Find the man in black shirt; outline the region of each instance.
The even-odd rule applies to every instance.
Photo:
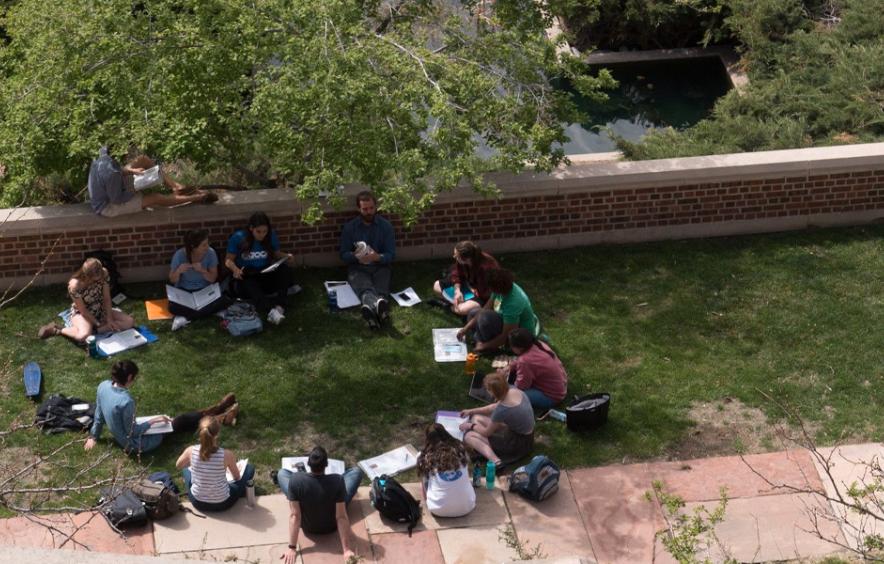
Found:
[[[295,564],[297,557],[297,543],[300,529],[309,534],[325,534],[338,531],[342,545],[344,561],[347,562],[356,555],[350,546],[351,529],[346,507],[354,496],[362,480],[363,474],[359,468],[350,468],[343,476],[336,474],[324,474],[328,463],[328,456],[324,448],[317,446],[310,453],[308,459],[309,472],[292,472],[286,469],[280,470],[275,478],[279,486],[290,502],[289,532],[290,536],[288,549],[283,558],[285,564]]]

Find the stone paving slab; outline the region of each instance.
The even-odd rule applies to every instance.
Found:
[[[98,552],[139,555],[152,555],[154,551],[154,539],[150,525],[126,530],[124,538],[111,528],[100,514],[92,512],[84,512],[77,514],[39,515],[23,516],[0,520],[0,545],[40,548],[61,548],[80,551],[87,550]],[[66,540],[66,536],[73,534],[73,540]]]
[[[747,455],[742,459],[738,456],[721,457],[675,462],[650,463],[649,470],[652,480],[662,480],[667,492],[679,496],[686,501],[710,501],[719,499],[721,487],[725,487],[729,498],[751,497],[784,493],[783,489],[779,489],[766,482],[765,478],[774,484],[786,484],[803,489],[822,492],[823,486],[810,455],[805,449],[779,452]]]
[[[414,531],[410,539],[406,533],[395,533],[373,534],[371,536],[373,555],[376,562],[384,564],[412,564],[416,563],[425,564],[445,564],[436,530],[423,530],[421,531]]]
[[[187,512],[181,512],[170,518],[154,523],[156,552],[159,554],[201,551],[237,547],[277,544],[288,539],[288,526],[289,506],[288,501],[283,494],[258,496],[255,508],[248,508],[244,500],[240,500],[231,508],[223,512],[206,514],[206,518],[201,518]],[[189,503],[183,504],[189,507]]]
[[[273,564],[279,562],[281,556],[287,551],[287,544],[277,544],[273,545],[266,545],[224,548],[220,549],[174,553],[163,556],[186,559],[191,562],[195,561],[232,563],[266,563]],[[296,564],[303,564],[303,560],[299,556]]]
[[[828,512],[829,508],[821,496],[814,494],[783,494],[729,500],[723,521],[715,529],[716,535],[731,556],[739,562],[763,562],[802,559],[815,559],[841,551],[841,548],[805,531],[812,529],[810,512]],[[701,559],[708,558],[715,562],[722,562],[726,555],[719,546],[714,543],[699,554]],[[819,523],[823,533],[844,541],[836,524],[820,518]],[[695,507],[702,505],[712,510],[716,506],[712,503],[688,503],[684,510],[689,513],[693,512]],[[664,552],[661,545],[659,553]],[[657,559],[657,563],[665,561]]]
[[[649,562],[653,561],[655,532],[663,526],[662,516],[656,504],[645,499],[645,494],[651,487],[651,474],[648,464],[635,464],[579,469],[568,471],[571,487],[584,523],[597,561],[601,563],[624,563]]]
[[[823,461],[814,460],[824,485],[826,493],[831,499],[840,494],[846,498],[846,492],[855,481],[860,486],[864,483],[869,484],[874,479],[869,464],[876,462],[884,467],[884,445],[877,443],[860,444],[818,449],[820,454],[829,461],[832,479],[827,479]],[[847,509],[837,502],[830,502],[831,511],[841,523],[842,534],[850,546],[857,547],[861,545],[863,536],[870,534],[884,535],[884,525],[873,519],[863,520],[862,516]],[[884,496],[880,499],[884,502]]]
[[[490,526],[481,527],[446,529],[436,531],[443,556],[446,564],[497,564],[518,559],[516,551],[509,547],[499,538],[500,532],[500,527]]]
[[[490,491],[484,488],[476,488],[476,508],[466,516],[455,518],[435,517],[427,511],[422,501],[423,512],[421,521],[414,530],[436,530],[443,529],[495,525],[509,521],[508,515],[501,488],[496,488]],[[366,527],[371,534],[408,531],[406,525],[392,522],[384,518],[371,506],[368,494],[370,487],[361,487],[352,503],[358,503],[366,518]],[[421,501],[421,487],[419,483],[405,483],[401,485],[412,494],[416,500]]]
[[[595,556],[590,539],[580,515],[567,472],[563,472],[559,482],[559,491],[550,498],[539,503],[527,500],[516,494],[504,494],[513,525],[521,542],[528,542],[533,546],[540,544],[543,553],[548,558],[582,557],[595,560]]]

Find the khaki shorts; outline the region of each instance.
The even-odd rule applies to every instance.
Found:
[[[137,193],[129,200],[122,204],[108,203],[99,213],[99,215],[109,218],[138,213],[138,212],[142,211],[142,193]]]

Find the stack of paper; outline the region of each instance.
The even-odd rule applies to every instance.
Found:
[[[408,287],[408,288],[400,292],[393,293],[392,296],[399,306],[406,307],[411,307],[421,302],[420,298],[412,287]]]
[[[105,338],[97,340],[97,348],[103,353],[108,356],[133,348],[141,346],[148,343],[147,339],[134,328],[115,333]]]
[[[248,459],[239,459],[236,465],[239,472],[240,477],[242,477],[246,467],[248,463]],[[229,469],[226,472],[226,478],[229,483],[235,480],[232,474]]]
[[[466,360],[467,354],[467,348],[466,344],[457,338],[458,328],[433,328],[434,359],[438,362],[462,362]]]
[[[464,433],[459,428],[461,424],[467,421],[467,418],[461,417],[459,412],[453,411],[437,411],[436,415],[435,422],[443,426],[450,435],[457,439],[462,441]]]
[[[324,284],[327,292],[335,291],[336,295],[336,301],[338,309],[346,309],[352,307],[358,306],[361,302],[348,282],[344,281],[325,281]]]
[[[281,465],[283,469],[291,470],[291,472],[297,472],[296,464],[302,463],[309,473],[308,456],[299,456],[297,457],[283,457],[281,460]],[[345,463],[341,460],[333,459],[329,458],[328,461],[328,466],[326,467],[325,474],[336,474],[343,475],[345,471]]]
[[[417,463],[418,452],[416,448],[410,444],[408,444],[366,460],[359,461],[358,465],[370,480],[383,475],[392,476],[415,467]]]
[[[133,185],[134,189],[138,191],[153,187],[161,184],[160,169],[159,165],[146,169],[143,173],[134,175],[134,180]]]
[[[155,423],[143,434],[146,435],[173,433],[173,428],[171,422],[171,417],[163,416],[167,418],[167,423]],[[156,417],[161,417],[161,415],[153,415],[151,416],[146,416],[136,417],[136,424],[140,424],[150,420]]]

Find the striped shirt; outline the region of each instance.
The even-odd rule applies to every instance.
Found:
[[[220,503],[226,501],[230,495],[230,491],[226,476],[226,469],[224,461],[224,449],[220,448],[210,456],[209,460],[201,460],[200,455],[200,445],[193,445],[191,456],[191,472],[192,478],[191,493],[195,499],[205,503]]]

